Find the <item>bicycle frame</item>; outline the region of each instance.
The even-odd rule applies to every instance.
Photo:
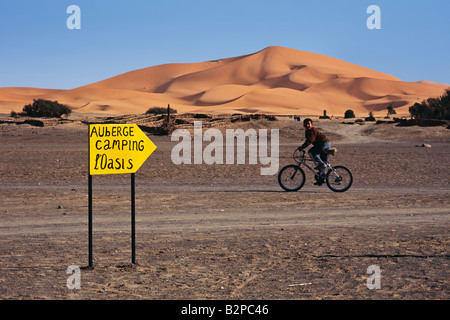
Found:
[[[307,161],[314,162],[314,160],[310,158],[305,158],[305,151],[302,151],[302,156],[301,154],[300,159],[297,164],[300,168],[301,165],[303,165],[316,175],[314,176],[320,177],[319,172],[318,172],[313,168],[307,164]],[[335,171],[335,170],[328,162],[324,162],[326,168],[330,169],[336,174],[337,178],[340,178],[339,174]]]

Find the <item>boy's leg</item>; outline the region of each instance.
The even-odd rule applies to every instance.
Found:
[[[328,163],[329,155],[330,154],[323,152],[326,150],[330,149],[331,147],[331,146],[330,142],[327,142],[323,144],[322,151],[320,155],[322,161],[326,163]]]
[[[324,176],[326,168],[326,166],[321,158],[322,148],[319,144],[318,146],[313,146],[313,147],[309,149],[308,153],[309,153],[311,157],[314,161],[316,165],[315,169],[319,170],[319,174],[322,176]],[[319,185],[321,184],[321,180],[318,184]]]
[[[310,156],[314,161],[317,167],[318,166],[319,166],[324,163],[323,162],[320,156],[322,149],[320,145],[318,145],[311,147],[308,151],[308,152]]]
[[[308,151],[311,157],[315,162],[317,166],[316,169],[318,169],[321,176],[325,175],[326,170],[326,166],[325,163],[328,163],[328,159],[329,155],[323,152],[326,150],[330,148],[331,148],[331,146],[330,142],[326,142],[321,144],[314,146]]]

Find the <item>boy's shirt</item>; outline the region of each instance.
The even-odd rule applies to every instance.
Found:
[[[314,127],[310,129],[305,131],[305,136],[306,140],[302,146],[301,147],[302,149],[305,148],[311,144],[315,145],[319,143],[324,143],[329,141],[329,140],[326,135],[321,132]]]

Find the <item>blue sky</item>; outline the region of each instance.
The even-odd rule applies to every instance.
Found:
[[[70,89],[85,85],[133,70],[166,63],[183,62],[198,62],[242,55],[253,53],[272,45],[276,45],[323,54],[393,75],[405,81],[427,80],[450,84],[449,42],[450,28],[448,21],[450,10],[450,1],[440,0],[420,0],[414,1],[392,0],[281,0],[274,1],[236,0],[219,1],[213,0],[68,0],[4,0],[0,5],[0,87],[16,86],[61,89]],[[72,15],[65,12],[70,5],[78,5],[81,11],[81,30],[68,30],[66,20]],[[365,22],[372,15],[365,12],[370,5],[377,5],[381,10],[381,30],[369,30]]]

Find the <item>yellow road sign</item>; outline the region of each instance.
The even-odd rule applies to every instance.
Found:
[[[156,146],[136,124],[94,124],[89,126],[89,171],[91,175],[133,173],[137,171],[156,148]]]

